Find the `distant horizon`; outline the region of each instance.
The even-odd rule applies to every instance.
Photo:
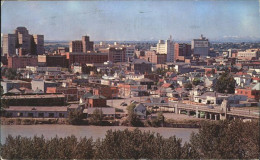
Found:
[[[6,1],[1,7],[1,33],[5,34],[12,33],[15,28],[19,26],[23,26],[27,28],[30,34],[40,34],[45,36],[45,39],[53,41],[68,41],[80,39],[84,35],[89,35],[91,41],[156,41],[161,39],[165,40],[172,36],[175,41],[190,41],[197,38],[202,34],[211,41],[260,41],[260,1],[256,0],[240,0],[218,1],[211,0],[163,1],[152,0],[150,1],[142,1]]]
[[[93,41],[94,43],[103,42],[111,42],[109,43],[118,42],[130,43],[135,42],[147,42],[156,43],[160,40],[159,39],[157,40],[142,40],[138,41],[126,40],[117,41],[117,40],[90,40]],[[260,43],[260,39],[256,40],[257,41],[238,39],[240,40],[227,41],[217,40],[211,41],[209,40],[210,43],[244,43],[242,42],[247,43]],[[43,40],[48,43],[53,42],[69,43],[72,40]],[[174,42],[191,43],[192,40],[188,41],[180,40],[174,40]],[[75,39],[78,40],[80,39]]]

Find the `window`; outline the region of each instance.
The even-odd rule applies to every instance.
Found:
[[[28,113],[28,117],[33,117],[33,113]]]
[[[44,117],[44,113],[38,113],[38,117]]]
[[[59,113],[59,117],[62,117],[60,118],[64,117],[64,114],[63,113]]]
[[[54,113],[49,113],[49,117],[52,118],[54,117]]]
[[[18,113],[18,115],[17,113],[18,117],[23,117],[23,113]]]

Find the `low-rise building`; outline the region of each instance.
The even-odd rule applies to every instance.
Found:
[[[259,82],[257,83],[253,83],[247,86],[241,87],[236,88],[235,90],[235,94],[240,95],[244,95],[248,97],[249,99],[253,99],[258,100],[260,99],[260,84]]]
[[[26,66],[37,66],[38,64],[38,60],[36,56],[11,56],[13,57],[8,57],[8,68],[15,68],[13,69],[22,68],[26,68]]]
[[[0,98],[2,99],[6,106],[61,106],[65,105],[65,95],[63,94],[24,94],[22,95],[4,95]]]
[[[66,106],[10,106],[4,110],[6,111],[5,115],[8,117],[22,117],[39,118],[67,118],[68,116],[68,107]]]
[[[137,105],[136,106],[134,109],[134,113],[141,119],[146,119],[146,115],[147,117],[146,112],[146,107],[141,103]]]
[[[16,88],[16,89],[20,89],[22,87],[29,89],[33,88],[31,87],[31,83],[29,82],[24,81],[20,80],[3,80],[5,81],[1,81],[1,85],[3,88],[3,92],[4,94],[8,92],[10,90]]]
[[[87,116],[88,118],[92,116],[95,110],[99,110],[102,114],[104,117],[111,117],[115,118],[115,113],[116,115],[115,108],[101,107],[97,107],[99,108],[92,108],[84,109],[84,111],[82,111],[87,113]]]
[[[47,87],[58,87],[59,85],[57,82],[47,81],[39,79],[36,79],[31,81],[32,86],[32,90],[38,90],[36,89],[43,91],[45,93],[46,93]]]
[[[151,62],[147,62],[146,60],[142,59],[135,59],[130,65],[131,71],[133,71],[137,74],[140,73],[138,74],[151,73],[152,71],[152,66],[153,66]]]

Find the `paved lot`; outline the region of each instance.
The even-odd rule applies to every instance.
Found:
[[[136,102],[140,102],[140,97],[134,97],[130,98],[120,99],[107,100],[107,105],[115,108],[123,109],[125,113],[127,113],[127,109],[126,111],[127,106],[121,106],[119,105],[123,102],[127,103],[127,105],[129,105],[131,100],[135,100]],[[141,97],[141,102],[142,102],[148,98],[146,97]]]
[[[140,101],[140,97],[134,97],[130,98],[120,99],[107,100],[107,105],[114,107],[114,108],[123,109],[124,112],[127,113],[127,109],[126,111],[127,106],[121,106],[119,105],[123,102],[127,103],[127,105],[129,105],[131,100],[136,100],[134,101],[138,102]],[[168,113],[163,113],[163,115],[164,115],[166,119],[183,120],[193,120],[200,119],[193,116],[190,116],[182,114]],[[142,102],[148,98],[146,97],[141,97],[141,102]],[[158,114],[153,114],[156,115]]]

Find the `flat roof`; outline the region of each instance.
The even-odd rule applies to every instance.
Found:
[[[54,112],[58,111],[63,112],[67,112],[68,107],[64,106],[59,107],[57,106],[50,106],[52,107],[48,106],[44,107],[42,106],[38,106],[34,107],[30,106],[9,106],[11,107],[4,109],[7,111],[31,111],[44,112],[49,111]]]
[[[31,99],[36,98],[34,99],[39,98],[65,98],[65,95],[63,94],[48,94],[46,95],[9,95],[11,96],[4,95],[3,94],[2,99]]]

